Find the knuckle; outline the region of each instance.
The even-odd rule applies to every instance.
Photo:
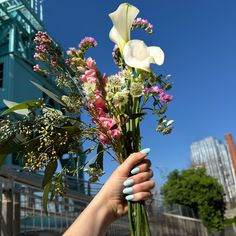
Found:
[[[147,165],[150,167],[151,166],[151,162],[148,158],[146,161],[147,161]]]
[[[148,174],[149,172],[149,178],[152,178],[154,174],[152,170],[149,170]]]
[[[155,187],[155,183],[152,179],[150,182],[150,187],[151,189]]]

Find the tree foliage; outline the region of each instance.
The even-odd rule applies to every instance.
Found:
[[[169,174],[168,179],[166,183],[161,189],[161,193],[164,197],[164,201],[169,204],[175,203],[184,205],[189,207],[193,209],[195,213],[199,216],[203,223],[209,231],[217,231],[223,229],[224,212],[225,210],[224,193],[223,187],[220,185],[216,179],[212,177],[207,175],[204,168],[194,169],[184,170],[180,172],[177,170],[175,170]]]

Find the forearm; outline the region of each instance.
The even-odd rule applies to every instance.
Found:
[[[112,216],[110,211],[106,204],[108,203],[98,194],[80,215],[69,228],[63,235],[64,236],[77,236],[81,235],[92,236],[104,236],[106,233],[108,227],[113,220],[113,216]]]

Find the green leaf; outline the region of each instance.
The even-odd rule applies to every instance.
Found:
[[[66,126],[58,128],[66,131],[70,134],[72,134],[80,132],[80,129],[78,127],[74,126]]]
[[[0,154],[0,168],[2,166],[7,156],[6,154]]]
[[[34,100],[29,100],[31,101],[26,101],[18,104],[8,109],[1,114],[1,115],[5,115],[9,113],[14,112],[18,110],[27,109],[34,107],[40,107],[43,103],[42,101]]]
[[[64,106],[66,106],[66,104],[60,99],[61,98],[49,90],[45,88],[39,84],[33,81],[30,82],[35,85],[35,86],[46,94],[60,104]]]
[[[42,185],[44,187],[50,182],[51,182],[52,179],[57,168],[57,161],[55,160],[51,161],[50,161],[47,166],[45,170],[45,173]]]
[[[20,103],[18,103],[4,99],[3,98],[3,103],[9,108],[11,108],[19,104]],[[29,110],[27,109],[23,109],[15,111],[15,113],[22,115],[28,115],[29,114]]]
[[[143,113],[145,112],[141,113],[131,114],[129,117],[129,119],[135,119],[141,117],[142,117],[148,113]]]
[[[98,144],[97,153],[97,160],[96,161],[98,165],[101,169],[102,171],[103,169],[103,162],[104,148],[102,143],[100,143]]]
[[[165,118],[166,120],[166,116],[162,116],[164,117],[160,117],[160,120],[159,118],[158,123],[162,123]]]
[[[44,186],[43,191],[43,196],[42,198],[43,208],[46,214],[48,214],[47,205],[49,193],[50,190],[51,182],[49,182]]]

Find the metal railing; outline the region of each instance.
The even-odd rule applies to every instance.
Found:
[[[42,208],[42,192],[41,185],[43,176],[35,173],[23,172],[22,169],[4,166],[0,170],[0,211],[2,215],[0,226],[1,236],[18,236],[29,235],[33,236],[42,235],[47,235],[58,236],[62,234],[89,203],[94,195],[98,192],[102,185],[100,184],[94,184],[71,177],[66,178],[68,188],[65,196],[56,198],[48,203],[48,214],[47,216]],[[163,207],[159,200],[151,200],[146,204],[150,221],[152,236],[206,236],[207,233],[200,220],[194,218],[193,212],[188,208],[177,205]],[[129,230],[128,218],[125,216],[112,224],[109,228],[107,235],[121,236],[130,235]]]

